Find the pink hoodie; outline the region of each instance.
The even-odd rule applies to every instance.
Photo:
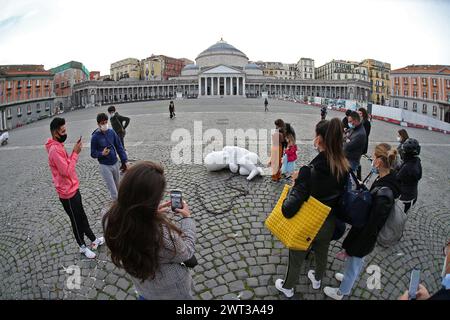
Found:
[[[69,199],[74,196],[79,187],[79,182],[75,168],[78,158],[78,154],[74,152],[69,157],[64,147],[64,144],[49,138],[45,146],[47,150],[49,158],[49,164],[51,171],[54,184],[58,194],[61,199]]]

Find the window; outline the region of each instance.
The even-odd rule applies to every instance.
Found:
[[[432,113],[433,116],[436,116],[437,114],[437,106],[433,106]]]
[[[417,112],[417,103],[415,102],[413,102],[413,112]]]
[[[22,111],[21,107],[17,107],[17,116],[20,117],[22,116]]]
[[[40,80],[36,80],[36,87],[40,87]]]
[[[417,78],[413,78],[413,84],[416,85],[417,85]]]
[[[17,88],[20,89],[21,87],[21,81],[17,81]]]
[[[416,98],[417,98],[417,91],[414,91],[413,93],[413,97]]]
[[[39,103],[37,103],[36,108],[36,112],[39,113],[41,112],[41,108]]]
[[[427,92],[423,92],[423,98],[426,99],[427,99]]]
[[[427,112],[427,104],[423,104],[422,113],[426,114]]]
[[[27,80],[27,87],[30,88],[31,86],[31,80]]]
[[[404,80],[404,85],[408,85],[408,78],[405,77]]]
[[[435,91],[433,94],[433,99],[434,101],[437,100],[437,94]]]
[[[45,111],[49,111],[50,109],[49,103],[47,102],[45,102]]]
[[[29,116],[32,112],[31,105],[27,105],[27,113]]]
[[[394,107],[398,108],[399,106],[399,102],[400,101],[396,100],[394,102]]]
[[[408,90],[404,90],[404,96],[408,96]]]
[[[395,77],[395,84],[398,85],[399,83],[399,78],[397,77]]]
[[[7,108],[7,119],[11,119],[12,117],[11,112],[11,108]]]
[[[406,101],[404,101],[404,105],[403,108],[407,110],[408,108],[408,102]]]
[[[8,81],[7,89],[10,90],[12,88],[12,84],[11,81]]]
[[[446,81],[447,86],[446,84],[447,88],[450,88],[450,80],[446,80]]]
[[[423,86],[427,86],[427,79],[426,78],[422,78],[422,82]]]
[[[432,80],[433,82],[433,86],[436,87],[437,85],[437,81],[434,77]]]

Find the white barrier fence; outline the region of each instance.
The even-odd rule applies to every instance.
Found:
[[[373,118],[408,127],[412,127],[426,129],[432,131],[438,131],[446,134],[450,134],[450,123],[444,122],[422,114],[394,107],[372,104],[372,109],[371,114]],[[356,110],[361,107],[367,108],[367,102],[359,102],[354,100],[336,99],[317,97],[310,97],[305,101],[304,97],[300,97],[297,99],[291,99],[292,101],[305,103],[305,102],[312,105],[321,106],[325,105],[334,110],[342,111],[346,111],[347,109]]]

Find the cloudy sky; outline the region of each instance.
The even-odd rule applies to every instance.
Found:
[[[44,64],[48,69],[72,60],[81,61],[90,71],[98,70],[107,75],[112,62],[129,57],[141,59],[154,54],[163,54],[179,58],[184,57],[194,60],[198,54],[221,38],[246,53],[250,60],[279,61],[289,63],[297,62],[300,57],[312,57],[319,66],[333,59],[356,60],[371,58],[391,63],[393,69],[410,64],[450,64],[450,0],[341,0],[337,1],[321,0],[310,1],[292,0],[173,0],[159,1],[137,0],[0,0],[0,64]]]

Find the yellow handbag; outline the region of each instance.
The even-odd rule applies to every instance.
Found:
[[[265,222],[266,227],[289,249],[307,251],[309,247],[331,211],[331,208],[325,205],[313,197],[311,195],[306,202],[304,202],[299,211],[292,218],[288,219],[283,216],[281,207],[288,193],[290,186],[286,184],[276,205],[271,213],[268,217]]]

